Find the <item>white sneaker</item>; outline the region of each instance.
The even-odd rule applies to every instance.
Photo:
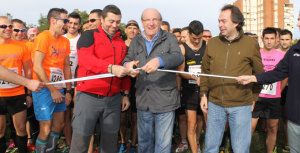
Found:
[[[197,144],[197,153],[201,153],[201,149],[200,144]]]
[[[188,144],[183,142],[181,142],[179,146],[178,145],[178,149],[177,147],[175,152],[177,153],[182,152],[188,149]]]

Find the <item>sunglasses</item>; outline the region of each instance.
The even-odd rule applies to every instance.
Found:
[[[205,35],[202,37],[207,38],[211,38],[213,36],[209,36]]]
[[[21,33],[25,32],[25,29],[13,29],[13,31],[18,33],[19,32],[23,32]]]
[[[2,24],[4,25],[0,25],[0,28],[5,29],[8,27],[10,29],[12,29],[12,25],[8,25]]]
[[[68,23],[70,21],[68,19],[62,18],[54,18],[57,20],[63,20],[64,24]]]
[[[96,21],[96,20],[100,20],[98,19],[90,19],[89,22],[93,22],[92,23]]]

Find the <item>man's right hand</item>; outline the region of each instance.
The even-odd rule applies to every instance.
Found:
[[[53,102],[57,103],[61,103],[63,101],[64,95],[63,95],[56,89],[51,90],[53,91],[49,91],[51,92],[51,96],[53,100]]]
[[[26,84],[24,85],[30,90],[36,92],[40,91],[43,87],[44,84],[41,82],[37,80],[28,80]]]
[[[129,71],[129,75],[134,78],[135,77],[139,74],[139,70],[133,70],[135,65],[136,67],[137,65],[139,62],[140,61],[130,61],[132,62],[128,62],[124,65],[126,69],[127,68]]]
[[[120,78],[125,76],[129,74],[129,70],[122,66],[118,65],[112,65],[111,70],[112,71],[111,74],[112,72],[115,76]]]
[[[202,112],[208,113],[207,112],[208,108],[208,104],[207,97],[206,96],[202,96],[201,99],[201,103],[200,104]]]
[[[236,79],[239,84],[246,85],[252,82],[257,82],[257,80],[255,76],[253,75],[245,75],[237,77],[237,79]]]

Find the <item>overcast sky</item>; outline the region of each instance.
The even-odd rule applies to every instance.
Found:
[[[156,8],[161,12],[163,19],[169,22],[171,26],[171,28],[176,27],[183,27],[188,25],[190,21],[194,20],[198,20],[202,22],[205,29],[211,30],[213,35],[218,35],[219,32],[217,19],[221,9],[223,5],[231,3],[236,0],[2,0],[1,4],[0,15],[4,15],[9,12],[14,18],[18,18],[23,20],[28,24],[38,24],[38,19],[40,18],[40,14],[46,15],[51,7],[55,7],[64,8],[71,12],[75,9],[79,9],[81,11],[85,10],[89,13],[93,9],[98,8],[103,9],[103,7],[109,4],[113,4],[118,6],[121,10],[122,14],[122,22],[125,23],[129,20],[133,19],[141,23],[140,18],[142,11],[146,8]],[[295,26],[297,26],[297,20],[300,8],[300,0],[290,0],[290,2],[294,4],[294,38],[300,38],[299,28]]]

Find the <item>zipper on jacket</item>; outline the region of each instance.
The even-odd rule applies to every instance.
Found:
[[[224,74],[222,75],[226,75],[227,66],[228,62],[229,49],[230,45],[231,42],[229,42],[227,47],[227,51],[226,56],[224,67]],[[222,94],[221,103],[225,102],[224,101],[224,85],[225,87],[224,77],[222,80],[223,84],[222,87],[223,93]]]
[[[113,84],[113,78],[115,77],[111,77],[111,81],[108,93],[107,94],[108,97],[111,90],[112,82]],[[114,51],[114,65],[116,61],[115,52],[115,48],[112,42],[112,40],[110,40]],[[111,71],[111,73],[112,73],[112,72]]]

